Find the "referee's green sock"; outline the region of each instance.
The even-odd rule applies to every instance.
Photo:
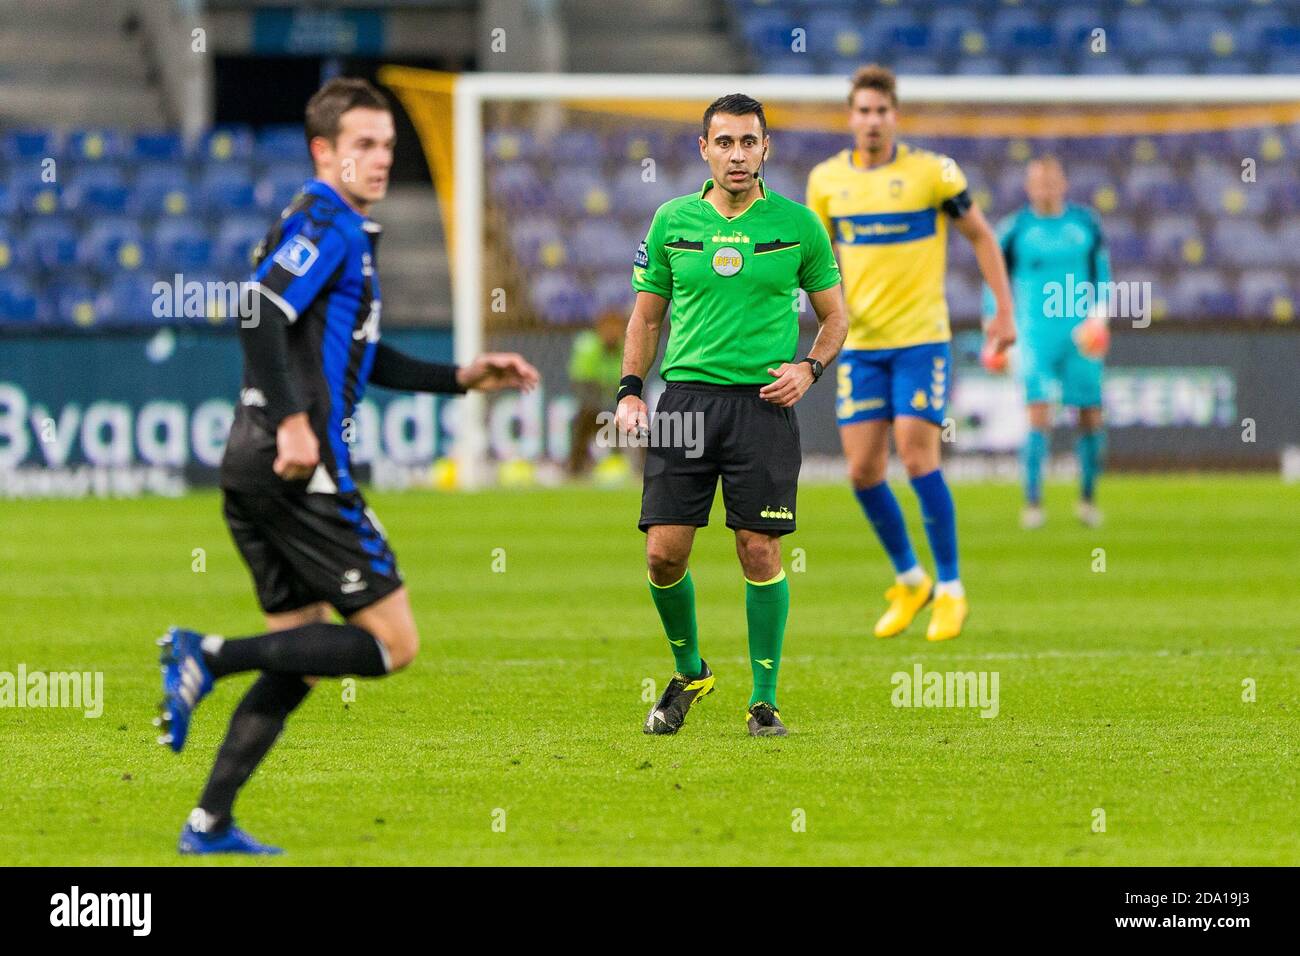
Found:
[[[784,568],[778,575],[765,582],[755,582],[746,578],[746,605],[753,686],[750,705],[764,700],[777,709],[776,693],[784,632],[789,609],[789,588]]]
[[[698,645],[694,587],[689,568],[678,581],[662,587],[649,580],[650,590],[674,656],[677,671],[690,678],[700,674],[702,666]]]

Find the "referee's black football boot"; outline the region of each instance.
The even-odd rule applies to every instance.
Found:
[[[691,677],[675,672],[664,692],[651,710],[644,724],[643,732],[647,734],[664,735],[676,733],[684,723],[687,715],[694,703],[714,690],[715,678],[705,662],[701,658],[701,671],[697,676]]]
[[[779,713],[772,705],[764,701],[760,701],[750,706],[747,717],[747,723],[749,734],[754,737],[767,736],[783,737],[788,735],[788,730],[781,720]]]

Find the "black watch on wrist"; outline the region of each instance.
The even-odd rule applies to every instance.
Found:
[[[810,364],[813,373],[814,383],[818,382],[824,371],[824,367],[821,362],[810,356],[800,361]]]

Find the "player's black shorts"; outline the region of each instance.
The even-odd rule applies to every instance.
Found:
[[[669,382],[651,417],[651,443],[646,455],[640,530],[663,524],[706,526],[720,476],[728,528],[785,534],[795,530],[796,494],[802,454],[795,410],[779,407],[759,397],[759,386],[727,386],[688,382]]]
[[[296,492],[258,494],[224,489],[224,515],[236,545],[253,576],[259,604],[266,613],[284,613],[324,600],[346,617],[365,608],[402,586],[402,578],[381,526],[358,492],[324,494]]]

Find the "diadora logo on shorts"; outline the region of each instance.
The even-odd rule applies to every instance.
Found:
[[[793,519],[794,515],[787,507],[782,506],[774,509],[770,507],[764,509],[759,515],[764,518],[785,519]]]
[[[741,252],[733,246],[725,246],[715,250],[712,261],[712,267],[717,274],[726,277],[733,276],[741,271],[744,261]]]
[[[366,589],[368,585],[366,581],[361,577],[361,572],[357,569],[348,569],[343,576],[343,581],[340,588],[341,592],[345,594],[352,594]]]
[[[296,235],[285,244],[276,254],[273,261],[294,275],[301,276],[305,274],[319,257],[319,250],[310,240],[300,235]]]

